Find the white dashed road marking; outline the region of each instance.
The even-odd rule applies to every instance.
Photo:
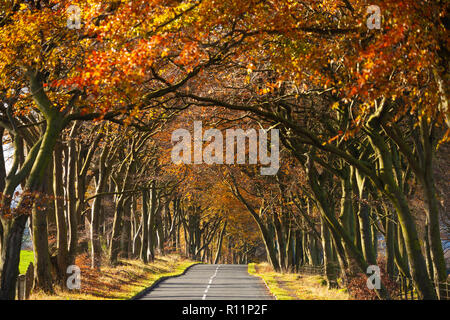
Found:
[[[220,265],[218,265],[213,276],[212,275],[209,281],[209,283],[205,291],[204,292],[204,296],[203,294],[202,300],[205,300],[206,299],[206,295],[211,286],[213,280],[217,275],[217,273],[219,269]]]
[[[181,276],[166,279],[150,290],[140,299],[145,300],[236,300],[273,300],[273,296],[269,294],[269,292],[261,279],[248,274],[248,265],[233,265],[221,264],[218,269],[218,264],[198,264],[187,270],[185,274]]]

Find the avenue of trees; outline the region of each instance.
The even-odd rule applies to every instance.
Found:
[[[140,259],[147,264],[159,254],[177,251],[193,259],[211,263],[244,263],[265,258],[277,272],[298,272],[302,266],[324,266],[328,287],[344,286],[372,265],[383,265],[384,279],[410,278],[420,299],[441,299],[439,284],[448,280],[443,243],[450,233],[449,161],[450,115],[448,104],[449,88],[448,3],[444,1],[379,1],[201,0],[101,1],[7,0],[0,2],[0,131],[4,148],[0,155],[0,299],[14,299],[24,229],[30,227],[35,259],[35,288],[52,293],[56,285],[65,286],[68,265],[73,265],[80,254],[89,254],[92,268],[101,269],[102,264],[118,265],[121,259]],[[203,121],[204,129],[243,129],[278,128],[280,135],[280,169],[274,176],[261,176],[258,165],[176,165],[171,162],[172,132],[179,128],[192,130],[193,121]],[[80,10],[80,28],[68,28],[69,6],[75,4]],[[367,28],[371,4],[381,9],[380,28]],[[375,293],[379,299],[395,299],[384,280]]]

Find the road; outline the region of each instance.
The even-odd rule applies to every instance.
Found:
[[[247,265],[211,264],[200,264],[192,267],[182,276],[167,279],[158,284],[157,286],[140,299],[145,300],[271,300],[273,299],[262,280],[257,277],[249,275],[247,271]]]

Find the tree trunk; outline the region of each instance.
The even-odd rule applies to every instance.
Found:
[[[225,222],[222,229],[220,234],[219,237],[219,242],[218,240],[216,255],[214,260],[214,264],[218,264],[219,262],[220,257],[221,253],[222,245],[224,237],[226,230],[227,222]]]
[[[384,192],[391,201],[397,211],[399,223],[402,229],[411,269],[411,274],[416,288],[421,299],[436,299],[437,297],[427,271],[425,260],[422,253],[419,239],[415,223],[411,213],[405,196],[394,180],[392,156],[383,139],[376,130],[372,130],[370,135],[369,139],[376,153],[379,164],[380,178],[385,185]],[[376,129],[376,118],[368,122],[372,129]]]
[[[70,139],[68,142],[68,147],[66,148],[67,164],[66,172],[67,204],[66,208],[69,228],[69,242],[68,247],[70,264],[74,264],[77,252],[78,238],[78,228],[80,216],[77,210],[76,202],[80,200],[76,193],[76,189],[75,180],[79,188],[82,177],[77,177],[77,156],[76,143],[74,137],[77,131],[78,124],[76,122],[72,127],[70,134]],[[84,189],[83,194],[84,196]]]
[[[4,238],[1,249],[1,257],[2,265],[0,266],[1,278],[0,300],[14,300],[16,291],[16,282],[19,272],[19,265],[21,246],[23,233],[28,216],[26,215],[21,215],[13,219],[13,222],[9,224],[3,223],[3,235],[7,235]]]
[[[141,217],[142,235],[140,255],[140,259],[145,263],[148,263],[148,258],[147,254],[148,248],[148,214],[149,216],[148,207],[148,190],[142,190],[142,215]]]
[[[434,179],[433,164],[434,150],[433,133],[428,124],[424,116],[421,120],[420,125],[421,137],[423,148],[423,159],[424,165],[423,176],[421,180],[424,188],[425,198],[427,205],[427,215],[429,231],[430,253],[433,264],[434,275],[434,279],[439,282],[445,282],[447,279],[447,273],[445,259],[442,244],[439,220],[439,205],[437,197]],[[437,289],[438,297],[440,297],[440,293]]]
[[[386,246],[386,256],[387,272],[390,279],[393,280],[395,273],[394,275],[395,269],[395,262],[394,243],[395,231],[394,229],[395,227],[391,217],[390,216],[386,216],[385,221],[385,230],[386,234],[385,238]],[[386,214],[388,213],[387,211]]]
[[[376,265],[376,261],[375,252],[373,246],[372,232],[371,227],[369,213],[370,208],[367,204],[367,196],[368,194],[367,189],[365,186],[365,178],[359,175],[358,170],[355,173],[359,194],[359,208],[357,216],[358,216],[359,227],[361,240],[361,246],[364,257],[370,265]]]
[[[102,203],[102,196],[98,196],[94,198],[91,211],[91,224],[90,229],[91,251],[91,268],[99,269],[101,264],[101,247],[99,227],[100,219],[100,211]],[[106,184],[108,177],[109,170],[106,164],[107,159],[109,151],[109,147],[106,145],[100,156],[99,163],[99,169],[96,193],[98,195],[106,191]]]
[[[47,210],[41,208],[42,204],[35,203],[33,207],[32,221],[33,243],[34,250],[35,282],[34,289],[41,289],[47,293],[53,293],[53,289],[51,273],[51,266],[48,248],[47,214]]]
[[[157,213],[157,200],[156,195],[155,184],[153,181],[150,188],[150,204],[148,220],[148,255],[147,259],[149,262],[153,262],[155,257],[156,234],[155,221],[155,217]]]
[[[287,271],[286,260],[286,246],[283,232],[281,224],[279,218],[278,214],[275,209],[273,212],[273,223],[275,228],[276,234],[276,238],[278,250],[278,258],[279,267],[280,265],[282,272]]]
[[[66,271],[69,264],[67,233],[66,221],[64,211],[64,191],[62,177],[63,179],[62,154],[62,147],[60,143],[56,143],[54,154],[53,179],[53,189],[55,200],[55,210],[57,229],[57,258],[56,256],[57,264],[57,272],[58,278],[62,285],[65,286],[67,275]]]
[[[110,243],[109,253],[110,257],[109,257],[111,265],[116,265],[118,261],[118,257],[120,250],[120,241],[121,235],[120,233],[122,229],[122,219],[124,207],[124,197],[125,196],[121,195],[115,206],[115,212],[112,231]]]
[[[329,230],[326,224],[326,220],[321,216],[321,233],[323,253],[323,262],[325,270],[325,276],[327,280],[328,288],[338,288],[337,277],[337,269],[334,262],[332,258],[331,240]]]

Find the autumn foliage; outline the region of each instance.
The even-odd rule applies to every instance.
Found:
[[[112,266],[129,257],[149,264],[159,254],[176,251],[198,261],[241,263],[266,259],[277,272],[296,272],[303,266],[323,266],[329,287],[336,286],[339,278],[353,277],[378,261],[377,236],[386,239],[386,266],[381,289],[369,292],[364,288],[364,276],[353,278],[348,287],[359,298],[390,299],[396,289],[390,280],[401,274],[411,278],[420,298],[433,299],[440,298],[430,279],[447,280],[441,230],[448,226],[448,184],[437,170],[445,171],[450,135],[450,110],[448,106],[448,3],[444,1],[394,1],[190,0],[106,1],[84,0],[9,0],[0,2],[0,133],[4,143],[0,163],[0,234],[2,286],[0,298],[13,299],[23,230],[31,223],[36,261],[36,287],[52,294],[54,283],[64,284],[66,266],[90,258],[90,267],[98,272],[106,260]],[[259,176],[260,164],[176,165],[171,160],[173,130],[192,127],[193,121],[202,121],[205,129],[275,129],[280,131],[280,169],[275,176]],[[380,28],[368,27],[374,8],[379,11]]]

